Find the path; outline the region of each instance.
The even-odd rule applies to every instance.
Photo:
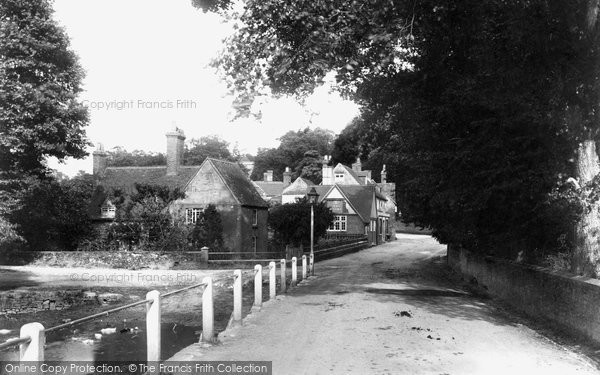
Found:
[[[317,276],[290,290],[288,294],[266,304],[260,312],[249,315],[243,327],[227,331],[219,337],[223,344],[208,347],[204,344],[195,344],[176,354],[171,360],[273,360],[273,374],[529,374],[596,374],[600,372],[587,357],[561,345],[522,324],[485,300],[477,298],[458,288],[449,278],[443,277],[445,248],[426,236],[402,235],[399,240],[343,257],[316,263]]]

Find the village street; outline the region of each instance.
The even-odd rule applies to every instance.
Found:
[[[287,294],[265,304],[260,312],[249,314],[242,328],[234,328],[219,334],[219,345],[194,344],[175,355],[169,360],[272,360],[274,374],[552,374],[596,374],[600,372],[595,363],[578,349],[556,341],[525,325],[527,321],[516,318],[489,300],[473,296],[460,287],[454,278],[449,277],[444,262],[445,248],[428,236],[412,235],[398,235],[399,240],[339,258],[316,263],[316,276],[291,289]]]

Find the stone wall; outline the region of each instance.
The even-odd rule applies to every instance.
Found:
[[[480,256],[454,246],[448,246],[448,262],[451,267],[462,274],[469,280],[477,283],[486,289],[491,296],[499,299],[516,309],[536,319],[543,319],[547,325],[552,325],[564,330],[582,335],[600,344],[600,280],[573,276],[566,273],[555,272],[539,267],[524,265],[498,258]]]

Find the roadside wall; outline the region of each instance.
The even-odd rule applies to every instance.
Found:
[[[573,276],[566,273],[555,272],[539,267],[523,265],[503,259],[479,256],[451,245],[448,248],[448,262],[450,266],[470,279],[474,278],[480,286],[486,288],[490,295],[498,298],[513,307],[535,318],[545,319],[547,323],[568,331],[579,334],[600,343],[600,280]]]

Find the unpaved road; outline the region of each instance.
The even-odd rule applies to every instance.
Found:
[[[266,303],[260,312],[250,314],[242,327],[229,330],[220,335],[221,344],[208,347],[204,344],[194,344],[175,355],[169,360],[262,360],[273,361],[273,374],[483,374],[600,374],[594,362],[579,352],[558,344],[540,333],[524,325],[486,300],[475,297],[461,289],[449,278],[443,277],[445,248],[427,236],[401,235],[397,241],[339,258],[316,263],[317,276],[308,280],[275,301]]]

